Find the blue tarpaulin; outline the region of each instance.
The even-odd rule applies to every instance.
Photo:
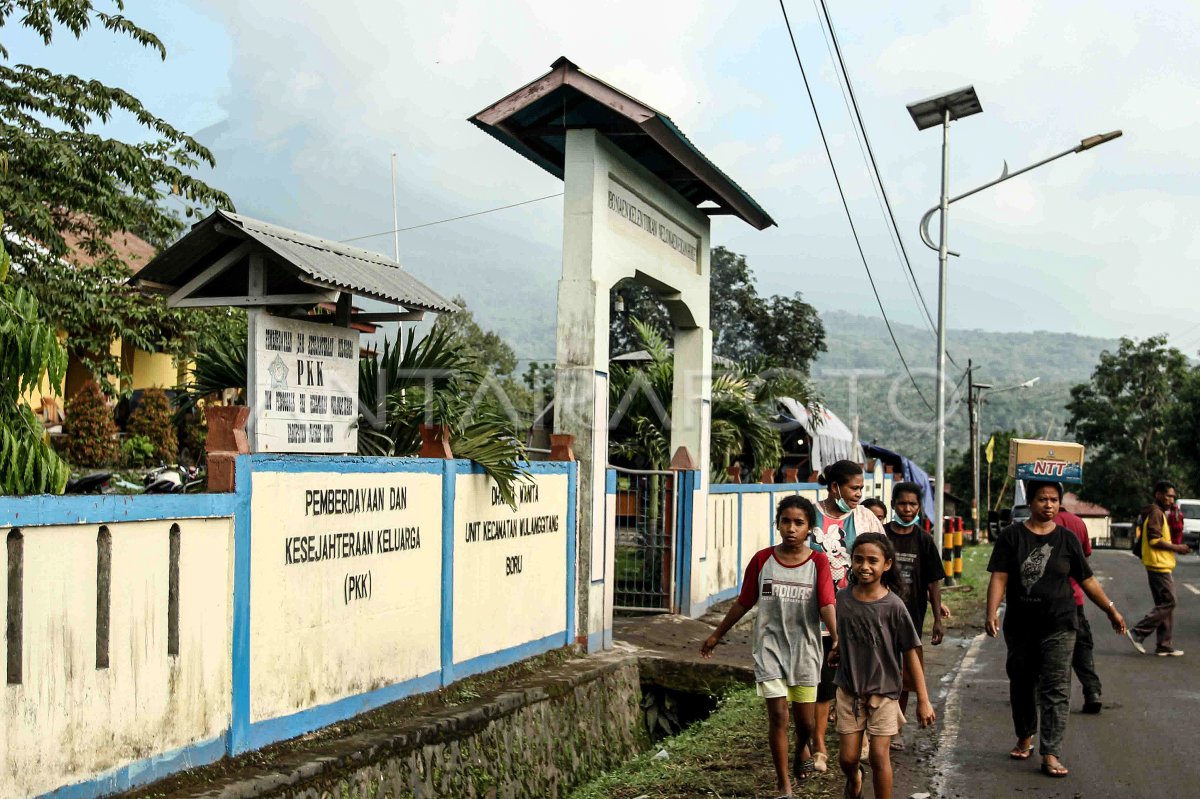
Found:
[[[922,512],[926,519],[934,520],[935,506],[932,483],[928,474],[920,467],[903,455],[879,446],[862,442],[864,453],[869,457],[875,458],[892,467],[893,471],[902,476],[903,480],[915,483],[922,488]]]

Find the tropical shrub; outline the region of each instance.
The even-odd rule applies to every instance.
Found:
[[[178,454],[178,440],[170,401],[165,393],[160,389],[153,388],[144,391],[140,402],[130,417],[127,432],[132,435],[145,437],[153,444],[152,460],[168,464],[176,462]]]
[[[66,407],[64,431],[67,437],[65,451],[68,460],[73,465],[87,467],[114,465],[118,457],[117,428],[111,411],[98,385],[93,381],[89,381],[71,398]]]
[[[136,468],[144,466],[153,459],[156,447],[150,438],[144,435],[132,435],[125,438],[121,443],[121,459],[124,466]]]

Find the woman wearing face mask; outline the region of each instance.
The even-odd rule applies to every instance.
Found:
[[[867,532],[884,533],[883,526],[874,513],[861,505],[864,484],[863,469],[859,464],[848,460],[841,460],[827,466],[818,480],[826,487],[826,497],[817,503],[818,519],[810,541],[811,548],[827,555],[835,589],[847,587],[850,570],[850,551],[856,536]],[[812,744],[815,769],[823,773],[827,768],[828,755],[824,740],[829,717],[830,706],[836,695],[836,687],[833,681],[836,670],[825,665],[822,671],[817,693],[816,720]],[[825,651],[824,663],[828,664],[828,652],[832,644],[828,630],[822,630],[822,641]]]

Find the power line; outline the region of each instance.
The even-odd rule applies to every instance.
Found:
[[[838,63],[830,37],[831,29],[827,29],[818,0],[811,0],[833,69],[837,85],[843,98],[843,103],[850,121],[857,145],[880,211],[886,222],[887,211],[868,158],[867,150],[864,144],[864,137],[854,123],[854,114],[846,87],[843,84],[842,74],[838,70]],[[922,305],[922,298],[914,276],[904,269],[904,264],[900,263],[902,275],[915,304]],[[903,259],[898,237],[889,225],[888,231],[891,244],[899,262]],[[931,335],[936,336],[936,329],[926,310],[925,321]]]
[[[936,326],[918,282],[892,209],[861,112],[844,59],[826,0],[818,0],[830,34],[837,62],[840,67],[854,115],[858,123],[874,175],[879,188],[890,224],[909,276],[916,291],[919,304],[931,328],[936,332]],[[955,366],[960,366],[947,351],[947,356]]]
[[[497,207],[439,220],[424,223],[407,227],[391,229],[376,233],[359,236],[342,240],[338,243],[346,243],[398,233],[441,224],[526,205],[556,197],[563,196],[563,191],[558,193]]]
[[[806,92],[812,108],[816,122],[846,216],[873,293],[892,342],[906,373],[922,401],[931,412],[934,410],[922,392],[909,367],[897,340],[887,315],[871,272],[845,195],[819,114],[786,11],[784,0],[780,0],[780,5],[794,53],[801,72]]]

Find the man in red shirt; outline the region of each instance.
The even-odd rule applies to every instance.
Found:
[[[1083,713],[1098,714],[1102,710],[1101,694],[1101,682],[1095,670],[1092,633],[1084,611],[1084,595],[1079,585],[1072,578],[1071,583],[1074,594],[1077,616],[1077,629],[1072,661],[1072,666],[1083,688],[1084,698]],[[1064,508],[1056,516],[1055,523],[1073,533],[1078,539],[1086,557],[1090,557],[1092,549],[1086,526],[1082,519]]]

